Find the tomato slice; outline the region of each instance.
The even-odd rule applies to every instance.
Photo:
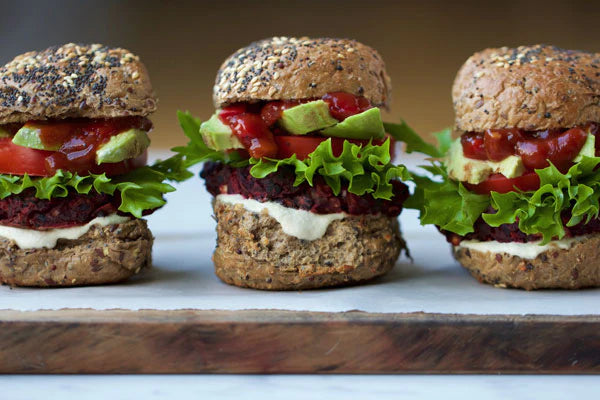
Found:
[[[515,187],[523,191],[534,191],[540,188],[540,180],[538,175],[534,172],[530,172],[521,176],[513,178],[507,178],[500,174],[493,174],[485,181],[478,184],[463,183],[465,187],[474,192],[480,194],[488,194],[493,191],[500,193],[507,193],[515,190]]]
[[[12,138],[0,138],[0,173],[6,174],[21,175],[27,174],[31,176],[53,176],[57,170],[48,165],[48,160],[57,152],[38,150],[16,145],[12,142]],[[134,159],[131,159],[116,163],[80,165],[73,165],[73,168],[64,169],[81,174],[94,173],[98,174],[105,173],[110,176],[120,175],[145,165],[147,160],[147,152],[143,152],[145,153]]]
[[[7,138],[0,138],[0,173],[8,174],[21,175],[28,174],[34,176],[48,176],[46,165],[46,158],[55,152],[31,149],[26,147],[16,145],[12,142],[12,138]]]
[[[303,160],[319,146],[319,144],[328,139],[331,139],[333,154],[337,157],[343,152],[343,144],[346,140],[352,143],[363,146],[369,143],[369,140],[362,140],[338,138],[332,138],[309,136],[273,136],[278,147],[277,159],[282,159],[290,157],[295,153],[299,160]],[[390,155],[393,160],[395,153],[394,149],[395,142],[393,138],[390,138]],[[372,144],[380,145],[384,143],[386,139],[372,140]]]

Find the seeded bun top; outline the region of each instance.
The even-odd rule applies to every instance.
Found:
[[[329,92],[341,91],[365,97],[374,105],[388,107],[390,99],[391,82],[385,70],[385,65],[380,55],[373,49],[354,40],[323,38],[297,38],[276,37],[255,42],[239,50],[226,59],[218,72],[213,93],[215,107],[220,108],[230,103],[311,98],[318,98]]]
[[[551,128],[565,128],[592,122],[600,122],[600,54],[561,49],[553,46],[541,45],[508,48],[486,49],[471,56],[460,69],[454,82],[452,93],[456,117],[456,125],[459,130],[480,132],[489,129],[509,128],[514,127],[527,130],[543,130]]]
[[[147,70],[137,57],[125,49],[111,48],[97,44],[89,45],[80,45],[71,43],[58,47],[52,47],[40,52],[33,51],[20,55],[0,69],[0,123],[23,122],[30,120],[60,119],[74,117],[97,118],[109,118],[136,115],[145,116],[155,111],[157,101],[153,94]]]

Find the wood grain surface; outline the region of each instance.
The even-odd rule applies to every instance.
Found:
[[[423,373],[600,373],[600,316],[490,316],[435,314],[372,314],[360,312],[326,313],[280,311],[120,311],[63,310],[27,312],[0,311],[0,372],[5,373]]]

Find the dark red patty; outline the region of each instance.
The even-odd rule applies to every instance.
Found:
[[[445,236],[448,242],[457,245],[463,240],[493,241],[504,242],[518,242],[523,243],[541,240],[543,235],[528,235],[520,231],[518,227],[518,222],[511,224],[504,224],[497,227],[491,227],[480,217],[474,225],[474,232],[461,236],[451,232],[440,230]],[[582,222],[572,227],[565,226],[570,218],[570,213],[564,213],[562,217],[564,229],[567,237],[573,237],[600,232],[600,219],[595,219],[586,224]],[[488,213],[495,211],[491,208]]]
[[[399,181],[392,181],[394,195],[391,200],[374,199],[370,194],[360,196],[350,193],[343,186],[339,195],[335,196],[332,190],[320,176],[316,176],[312,187],[306,182],[298,186],[294,186],[295,174],[292,168],[282,168],[266,177],[261,179],[252,177],[249,172],[251,167],[236,168],[220,163],[209,162],[205,164],[200,176],[205,179],[207,190],[214,196],[221,194],[239,194],[246,198],[254,199],[261,202],[274,201],[290,208],[306,210],[319,214],[325,214],[343,212],[353,215],[376,214],[382,214],[392,217],[399,215],[402,209],[402,205],[409,195],[408,187]]]
[[[34,189],[29,189],[18,195],[12,195],[0,201],[0,225],[40,230],[44,229],[63,228],[85,224],[95,218],[116,213],[121,201],[119,195],[114,196],[93,192],[86,194],[69,193],[68,197],[45,200],[36,198]]]

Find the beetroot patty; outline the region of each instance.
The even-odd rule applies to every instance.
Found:
[[[205,179],[207,190],[214,196],[221,194],[239,194],[246,198],[254,199],[261,202],[270,201],[275,201],[286,207],[305,210],[320,214],[324,214],[344,212],[352,215],[381,214],[394,217],[400,214],[403,203],[409,196],[408,187],[399,181],[392,181],[394,195],[391,200],[374,199],[369,193],[362,196],[349,193],[344,186],[339,194],[335,196],[332,190],[320,176],[315,176],[312,186],[305,182],[298,186],[294,186],[295,174],[291,168],[281,168],[275,173],[261,179],[252,177],[249,172],[251,167],[236,168],[220,163],[209,162],[205,164],[200,176]]]
[[[445,236],[448,242],[457,245],[463,240],[493,241],[504,242],[518,242],[523,243],[527,242],[538,241],[542,239],[542,235],[528,235],[520,231],[518,227],[518,222],[511,224],[504,224],[497,227],[490,227],[481,217],[474,223],[474,232],[462,236],[448,231],[440,230]],[[595,219],[586,224],[583,222],[571,227],[566,226],[571,214],[567,212],[562,215],[562,219],[565,232],[565,237],[573,237],[600,232],[600,218]],[[495,212],[491,208],[488,212]]]
[[[97,193],[83,194],[71,193],[65,198],[54,198],[50,200],[39,199],[34,196],[35,190],[29,189],[18,195],[12,195],[0,201],[0,225],[32,229],[42,229],[63,228],[85,224],[95,218],[109,215],[116,212],[121,202],[120,197]]]

